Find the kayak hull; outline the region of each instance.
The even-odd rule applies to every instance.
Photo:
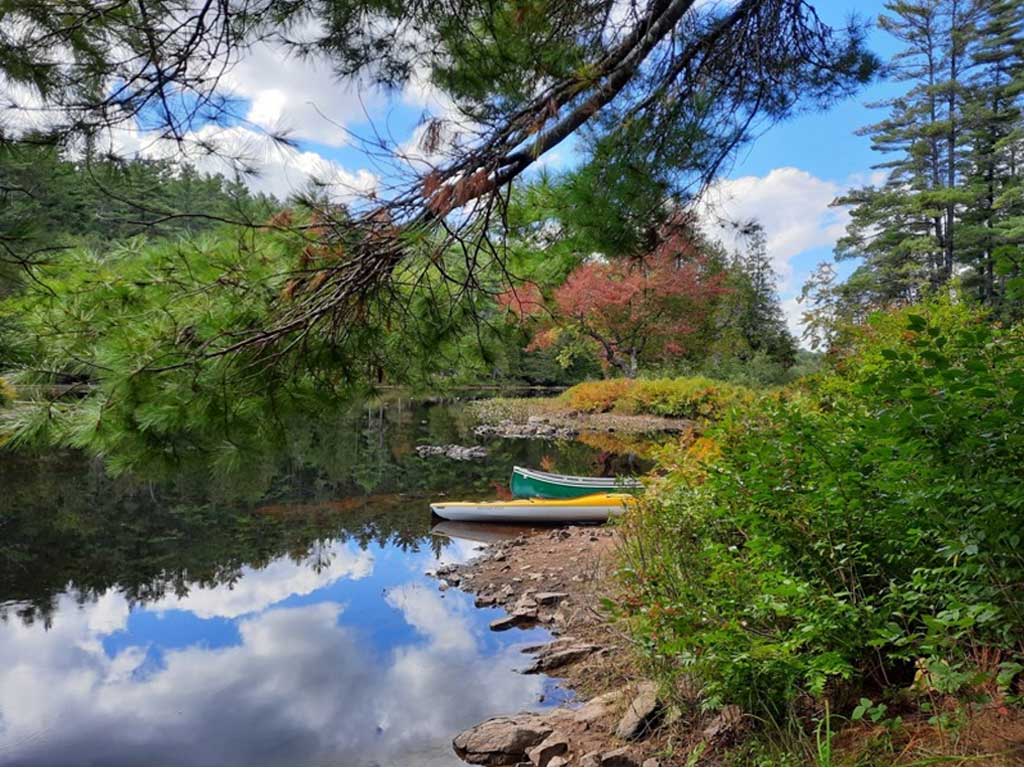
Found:
[[[434,503],[430,507],[439,518],[455,521],[491,521],[545,523],[564,522],[603,522],[616,515],[622,514],[635,500],[627,494],[596,494],[571,500],[532,499],[492,502],[477,502],[469,501]]]
[[[594,494],[628,490],[638,490],[642,488],[641,484],[635,480],[614,478],[594,478],[570,476],[536,471],[516,466],[512,469],[511,490],[514,498],[571,499]]]

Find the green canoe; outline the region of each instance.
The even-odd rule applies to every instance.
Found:
[[[600,493],[630,491],[642,489],[642,485],[634,479],[579,477],[542,472],[515,466],[512,473],[511,488],[513,496],[519,498],[569,499]]]

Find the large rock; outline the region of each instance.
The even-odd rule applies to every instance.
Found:
[[[615,732],[618,737],[624,740],[634,740],[644,737],[662,712],[658,696],[657,685],[649,680],[639,684],[637,694],[630,703],[619,722]]]
[[[613,691],[591,698],[583,707],[574,712],[574,719],[580,723],[590,724],[602,720],[610,715],[625,695],[623,691]]]
[[[523,670],[523,674],[536,674],[554,670],[583,659],[599,649],[599,646],[588,644],[579,644],[565,647],[541,651],[530,666]]]
[[[467,762],[490,766],[501,766],[514,765],[528,760],[527,751],[543,742],[552,733],[553,728],[535,715],[524,713],[517,716],[503,716],[490,719],[459,734],[452,742],[457,755]]]
[[[566,737],[558,731],[554,731],[537,746],[527,750],[527,755],[533,765],[540,766],[548,766],[553,758],[563,755],[569,750],[569,743]]]
[[[540,592],[533,595],[534,600],[541,605],[555,605],[569,597],[568,593],[562,592]]]

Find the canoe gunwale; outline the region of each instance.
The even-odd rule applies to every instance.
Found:
[[[567,486],[614,488],[642,488],[642,484],[634,478],[590,478],[549,473],[517,466],[513,466],[513,475],[518,474],[524,477],[543,482]]]

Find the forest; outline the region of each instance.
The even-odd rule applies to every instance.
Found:
[[[640,511],[615,524],[622,538],[615,587],[602,609],[629,634],[632,654],[666,694],[680,728],[732,705],[753,725],[718,754],[695,750],[672,758],[728,764],[1010,764],[1024,744],[1024,65],[1024,6],[1014,0],[889,0],[880,15],[830,27],[806,0],[519,1],[245,0],[75,3],[0,1],[0,281],[0,462],[73,451],[98,459],[111,475],[170,478],[184,462],[215,475],[245,472],[296,423],[330,423],[353,404],[397,390],[415,397],[533,386],[568,388],[558,401],[574,413],[640,414],[691,420],[693,429],[656,446]],[[349,139],[387,168],[377,191],[352,194],[312,179],[302,190],[255,191],[247,164],[212,138],[243,123],[236,103],[219,89],[224,63],[267,40],[327,61],[337,79],[351,77],[386,92],[423,79],[446,100],[448,114],[423,117],[415,162],[384,134]],[[849,214],[845,230],[801,288],[799,333],[784,312],[767,219],[710,219],[701,202],[738,156],[778,124],[843,103],[878,81],[896,94],[863,110],[864,123],[844,128],[868,139],[877,162],[868,181],[843,190],[831,205]],[[120,152],[112,136],[143,130],[164,148],[159,155]],[[869,29],[894,40],[895,54],[880,57],[867,44]],[[563,166],[540,162],[571,139],[574,162]],[[205,171],[207,155],[225,160],[223,173]]]

